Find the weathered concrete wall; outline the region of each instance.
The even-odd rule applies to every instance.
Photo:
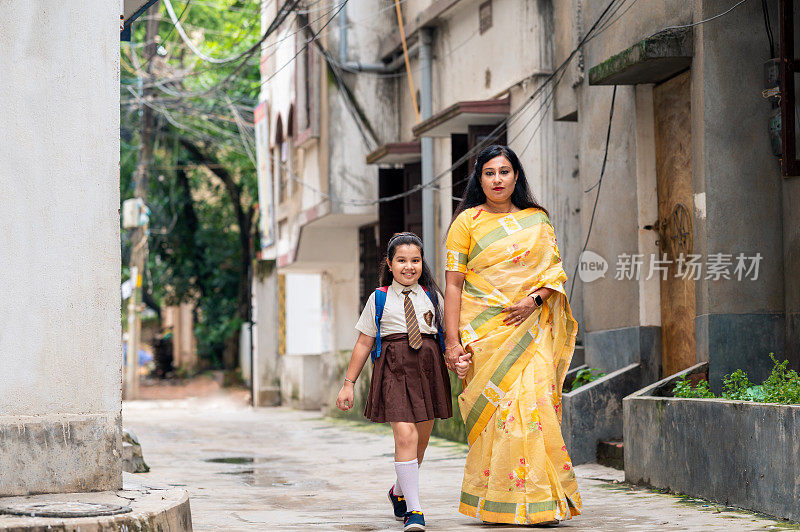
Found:
[[[366,155],[378,146],[364,140],[343,96],[339,92],[333,79],[330,75],[327,87],[328,109],[322,112],[329,112],[329,131],[326,139],[329,162],[328,178],[332,195],[338,199],[371,201],[377,199],[378,191],[377,168],[366,164]],[[355,0],[347,3],[347,60],[365,63],[379,63],[378,53],[381,35],[389,32],[397,25],[394,10],[382,10],[385,5],[375,0]],[[355,74],[344,72],[343,78],[375,132],[378,144],[396,141],[395,84],[393,79],[366,73]],[[333,202],[331,212],[371,216],[370,222],[377,222],[377,205],[363,206]],[[328,49],[338,58],[339,48],[338,31],[328,32]]]
[[[361,311],[359,296],[358,267],[358,235],[356,229],[349,226],[359,217],[352,215],[330,215],[304,226],[295,262],[283,269],[289,276],[294,272],[315,274],[320,282],[312,288],[307,282],[298,286],[288,282],[286,286],[287,310],[287,356],[279,356],[277,375],[280,380],[281,398],[284,403],[306,408],[325,408],[331,404],[341,384],[350,354],[358,334],[354,327]],[[314,300],[309,308],[293,310],[288,300],[306,299],[305,305]],[[293,345],[307,344],[306,349],[289,349],[290,340]],[[314,336],[314,346],[307,343]]]
[[[0,324],[0,457],[0,495],[61,491],[119,489],[121,485],[120,438],[121,387],[119,209],[119,3],[96,0],[75,4],[37,0],[6,4],[0,22],[0,109],[0,188],[3,198],[0,213]]]
[[[614,274],[618,255],[638,253],[638,218],[636,209],[620,209],[621,205],[637,205],[635,119],[635,93],[632,87],[620,86],[617,90],[605,175],[599,191],[600,195],[587,249],[595,252],[606,260],[609,268],[604,277],[583,285],[584,319],[585,333],[639,325],[639,286],[636,280],[616,280]],[[588,233],[597,187],[604,153],[613,88],[583,85],[580,92],[581,137],[580,158],[581,189],[586,190],[592,188],[591,192],[582,194],[581,212],[583,235]],[[587,364],[594,364],[605,354],[592,352],[587,340]]]
[[[624,366],[641,362],[642,366],[642,375],[649,383],[659,379],[661,374],[660,360],[661,346],[661,328],[650,326],[635,326],[587,333],[585,336],[586,350],[590,355],[586,362],[591,367],[600,369],[607,372],[613,371]]]
[[[657,388],[670,387],[677,378],[696,369],[692,368],[624,398],[625,480],[758,511],[771,515],[796,520],[800,519],[800,478],[797,474],[800,464],[800,405],[774,405],[722,400],[666,398],[651,395]]]
[[[278,352],[278,309],[277,292],[278,276],[274,261],[260,261],[256,268],[252,290],[253,294],[255,324],[254,328],[253,365],[253,398],[254,406],[272,406],[280,401],[279,390],[278,386],[279,382],[280,360]]]
[[[712,389],[719,390],[722,376],[740,368],[746,369],[754,381],[764,380],[772,365],[767,353],[783,356],[785,328],[782,199],[782,180],[777,158],[772,155],[766,130],[771,106],[760,96],[763,85],[763,64],[769,54],[763,40],[763,17],[760,3],[745,3],[719,21],[702,25],[695,32],[695,56],[692,70],[693,168],[695,195],[703,194],[706,216],[696,216],[694,226],[695,252],[707,257],[717,252],[735,255],[762,256],[757,280],[701,279],[696,284],[696,331],[698,360],[710,360],[710,382]],[[698,17],[705,18],[730,7],[727,2],[716,0],[699,3]],[[744,328],[752,334],[738,334]]]
[[[552,30],[549,2],[529,2],[517,0],[494,0],[492,4],[492,27],[481,35],[479,31],[478,1],[463,1],[458,3],[438,20],[433,36],[433,112],[437,113],[459,101],[489,99],[523,82],[529,82],[537,75],[549,68],[548,43]],[[407,80],[404,75],[397,80],[397,99],[400,141],[413,139],[412,128],[417,124]],[[420,3],[409,1],[403,4],[404,19],[411,22],[420,14],[419,7],[425,8],[429,2],[424,0]],[[421,67],[418,57],[412,57],[411,68],[418,88]],[[449,159],[449,152],[442,153],[437,150],[434,157]],[[507,35],[515,35],[512,40]]]
[[[620,440],[623,436],[622,403],[623,398],[641,387],[642,383],[641,365],[631,364],[583,386],[574,391],[564,393],[562,397],[563,416],[561,426],[563,436],[573,464],[581,464],[596,461],[598,442],[602,440]]]

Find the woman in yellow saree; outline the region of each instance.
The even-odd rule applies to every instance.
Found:
[[[577,329],[564,290],[566,277],[547,212],[534,201],[517,156],[506,146],[489,146],[478,155],[467,189],[448,234],[445,297],[446,363],[464,379],[464,390],[458,401],[465,424],[469,446],[460,499],[460,512],[488,523],[549,524],[580,514],[581,502],[576,480],[560,429],[562,384],[573,353]]]

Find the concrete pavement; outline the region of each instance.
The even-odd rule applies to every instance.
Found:
[[[125,402],[122,422],[140,439],[151,472],[140,476],[158,483],[180,487],[189,490],[194,530],[259,531],[271,530],[390,531],[403,530],[394,519],[385,494],[394,479],[392,438],[388,426],[368,425],[323,418],[318,412],[302,412],[284,408],[252,409],[242,402],[241,396],[221,395],[193,399]],[[800,527],[744,512],[619,484],[621,472],[595,465],[576,466],[584,505],[584,514],[557,527],[561,530],[648,531],[739,531],[796,529]],[[520,528],[482,524],[456,512],[466,446],[434,438],[421,470],[422,501],[429,530],[498,532]]]

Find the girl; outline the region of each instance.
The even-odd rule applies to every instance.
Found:
[[[373,347],[372,355],[374,364],[370,389],[364,415],[375,423],[391,422],[395,443],[395,466],[397,481],[388,493],[396,519],[404,519],[404,531],[424,531],[425,523],[419,499],[418,467],[424,456],[435,418],[447,419],[453,415],[449,381],[441,347],[442,317],[439,302],[439,290],[423,257],[422,241],[414,233],[396,233],[389,241],[386,259],[381,265],[378,288],[370,297],[356,325],[360,334],[352,353],[348,369],[336,402],[338,408],[347,412],[353,405],[355,383]]]

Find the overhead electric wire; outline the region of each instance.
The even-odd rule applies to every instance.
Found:
[[[172,125],[177,128],[194,134],[199,138],[208,142],[216,143],[220,143],[220,138],[208,134],[191,126],[182,123],[175,119],[172,115],[166,108],[155,105],[152,103],[139,96],[128,86],[128,90],[142,102],[142,104],[147,106],[159,113]],[[243,155],[247,155],[246,151],[240,150],[234,147],[230,146],[232,150],[237,151]],[[224,130],[219,130],[230,136],[235,136],[235,133]]]
[[[612,7],[616,4],[617,0],[611,0],[584,37],[555,71],[551,73],[525,102],[516,110],[498,124],[486,137],[481,143],[469,150],[447,169],[434,176],[429,182],[412,187],[406,191],[374,200],[352,201],[329,198],[331,202],[337,202],[342,204],[368,206],[396,200],[418,192],[425,188],[433,187],[443,178],[475,155],[493,140],[497,138],[507,125],[520,115],[545,89],[552,80],[568,65]],[[274,73],[270,78],[263,83],[273,78]]]
[[[748,0],[740,0],[735,4],[725,11],[713,16],[703,20],[689,24],[672,26],[664,28],[655,33],[649,36],[651,37],[661,32],[670,30],[687,28],[701,25],[719,18],[731,12],[736,8],[746,2]]]
[[[186,2],[178,18],[179,21],[183,19],[183,17],[187,10],[191,2],[191,0],[186,0]],[[166,37],[162,40],[165,42],[170,38],[176,27],[177,26],[173,25]]]
[[[213,86],[197,92],[179,92],[180,97],[202,97],[222,90],[238,73],[245,64],[247,64],[247,60],[260,50],[262,43],[273,33],[278,29],[283,22],[293,11],[300,0],[286,0],[280,7],[277,14],[263,34],[258,40],[246,50],[237,56],[239,59],[243,59],[225,78]],[[233,62],[237,60],[236,58],[227,62]],[[214,63],[217,66],[221,63]],[[237,101],[241,101],[240,97]]]
[[[769,58],[774,58],[775,56],[774,36],[772,32],[771,24],[769,16],[769,11],[767,5],[766,0],[762,0],[762,9],[767,37],[769,45]]]
[[[253,152],[255,147],[250,145],[251,140],[254,142],[247,134],[246,129],[242,124],[240,117],[229,97],[225,94],[226,101],[235,119],[242,143],[254,168],[257,168],[256,158]]]
[[[371,151],[377,147],[380,143],[374,130],[365,117],[356,107],[354,101],[354,97],[345,83],[337,63],[317,38],[323,29],[315,34],[312,30],[306,30],[312,34],[312,37],[306,45],[313,43],[317,50],[322,56],[336,80],[338,91],[345,103],[346,108],[350,114],[357,128],[366,148]],[[371,142],[367,137],[367,133],[371,138]]]
[[[237,61],[245,56],[249,52],[247,51],[224,58],[215,58],[208,55],[203,52],[197,47],[192,42],[186,33],[181,23],[174,10],[170,0],[163,0],[165,8],[174,26],[183,41],[192,51],[196,55],[207,62],[215,64],[224,64]],[[260,40],[257,46],[262,41]]]
[[[615,104],[616,94],[618,85],[614,85],[613,89],[608,121],[606,139],[603,159],[601,167],[599,179],[596,185],[597,191],[592,211],[585,241],[583,247],[576,263],[575,269],[573,273],[571,286],[570,288],[569,297],[573,296],[574,285],[580,261],[580,257],[586,250],[590,238],[602,184],[606,168],[610,141],[610,136]]]
[[[342,0],[338,8],[332,16],[323,25],[317,33],[311,27],[309,30],[312,35],[310,39],[293,55],[291,59],[274,71],[266,80],[262,80],[260,84],[262,86],[267,83],[272,79],[280,72],[295,60],[301,53],[305,51],[312,42],[316,40],[319,36],[344,7],[347,4],[348,0]]]
[[[584,44],[587,38],[591,35],[608,12],[615,4],[617,0],[611,0],[595,22],[584,37],[555,71],[551,73],[525,102],[522,106],[512,113],[493,129],[481,143],[469,150],[446,170],[440,173],[424,185],[420,184],[405,192],[386,197],[380,198],[372,203],[391,201],[415,193],[425,187],[433,187],[441,179],[475,155],[493,140],[517,117],[540,95],[560,71],[564,70]]]
[[[521,112],[540,95],[544,88],[565,68],[578,52],[593,36],[599,25],[616,1],[612,0],[578,44],[556,70],[547,77],[542,84],[528,99],[521,107],[504,120],[486,137],[485,141],[474,148],[461,157],[446,170],[437,175],[429,182],[424,185],[417,185],[405,192],[381,198],[372,202],[364,202],[372,204],[395,200],[417,192],[423,188],[433,186],[437,182],[480,151],[491,139],[496,139],[500,132]],[[742,0],[724,12],[704,20],[689,25],[696,26],[724,16],[747,0]],[[668,29],[673,29],[677,27],[669,27],[658,31],[654,35]]]

